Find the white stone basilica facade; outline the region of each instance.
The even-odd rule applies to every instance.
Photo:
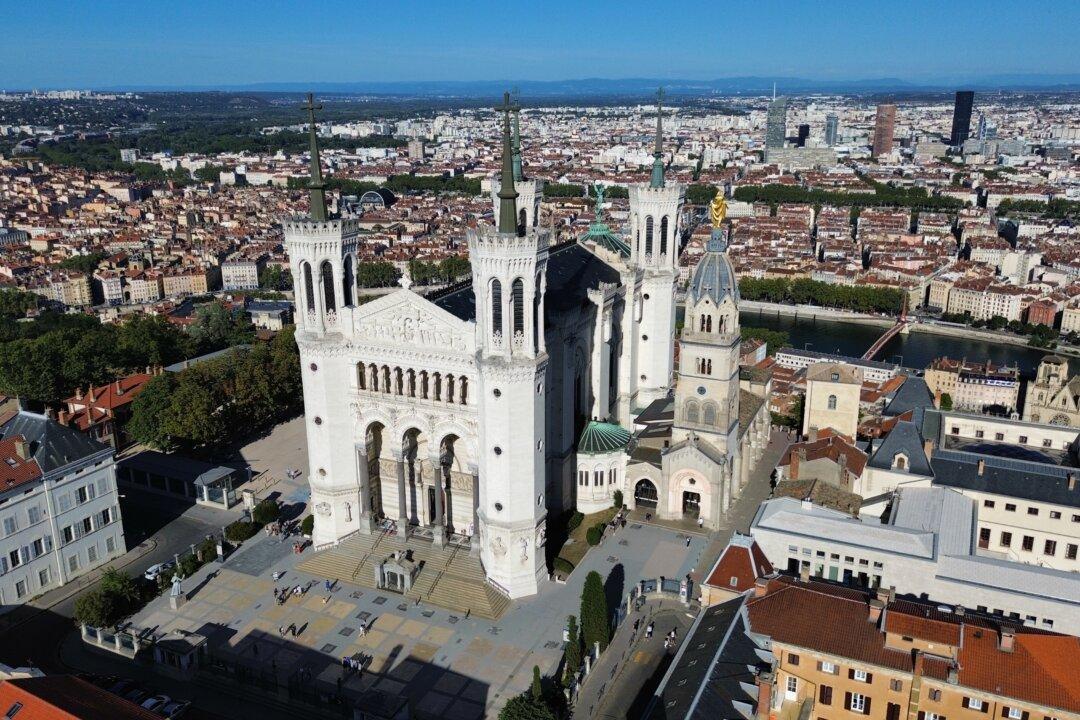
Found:
[[[599,219],[581,240],[556,245],[539,220],[542,182],[521,177],[516,136],[512,145],[507,104],[501,188],[493,195],[495,223],[467,232],[473,282],[425,298],[406,287],[362,305],[355,305],[356,223],[327,217],[313,139],[312,216],[282,222],[297,295],[297,341],[301,355],[316,547],[333,543],[352,533],[391,531],[430,537],[433,543],[467,545],[479,555],[490,583],[513,599],[534,594],[547,575],[544,546],[546,521],[576,508],[587,513],[610,506],[617,489],[627,505],[653,506],[660,517],[700,516],[713,529],[738,493],[768,437],[767,387],[739,377],[738,292],[718,232],[687,291],[679,377],[675,378],[676,296],[685,187],[664,183],[658,119],[656,163],[651,183],[631,188],[629,235],[613,234]]]

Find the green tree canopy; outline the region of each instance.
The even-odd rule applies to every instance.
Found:
[[[601,649],[605,649],[610,638],[610,631],[607,602],[604,590],[602,578],[598,572],[592,570],[586,577],[581,598],[581,629],[585,650],[589,652],[598,641]]]

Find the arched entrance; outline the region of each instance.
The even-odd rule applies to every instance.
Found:
[[[410,525],[427,525],[433,513],[429,509],[427,494],[424,489],[423,460],[426,456],[426,449],[427,441],[419,430],[415,428],[411,428],[404,433],[402,440],[402,456],[404,464],[406,488],[406,516]]]
[[[383,518],[381,460],[385,427],[381,422],[372,422],[365,432],[365,441],[359,461],[365,463],[367,468],[367,489],[366,506],[361,509],[372,514],[373,518]],[[361,495],[364,501],[363,487]]]
[[[656,509],[658,501],[658,492],[656,487],[652,481],[646,478],[642,478],[635,484],[634,497],[636,506],[651,509]]]
[[[691,518],[696,518],[700,516],[701,501],[701,497],[700,493],[686,490],[682,494],[682,512],[684,517]]]

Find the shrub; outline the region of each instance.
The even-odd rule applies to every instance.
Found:
[[[77,622],[99,628],[111,627],[119,619],[120,615],[115,598],[103,592],[98,587],[84,593],[77,598],[74,607],[74,616]]]
[[[256,523],[251,521],[239,520],[229,525],[225,528],[225,536],[229,541],[240,542],[250,538],[258,532],[261,527]]]
[[[613,494],[613,507],[620,509],[623,507],[623,494],[621,490],[615,490]]]
[[[578,527],[580,526],[585,516],[580,512],[574,511],[571,515],[567,523],[567,532],[573,532]]]
[[[308,536],[312,535],[314,527],[314,515],[307,515],[301,523],[300,528],[301,533]]]
[[[568,576],[572,573],[575,567],[573,563],[566,559],[561,557],[556,557],[553,561],[553,569],[556,571]]]
[[[600,523],[589,528],[586,533],[586,537],[587,543],[591,546],[596,546],[601,542],[604,528],[604,524]]]
[[[280,508],[276,502],[270,499],[264,499],[257,504],[253,510],[252,515],[253,520],[260,525],[264,525],[275,522],[279,519],[281,512]]]
[[[591,650],[595,642],[599,642],[601,650],[605,649],[610,638],[610,632],[607,603],[602,578],[596,571],[591,571],[586,577],[581,598],[581,630],[584,644],[586,651]]]

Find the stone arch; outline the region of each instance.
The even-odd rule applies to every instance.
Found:
[[[383,393],[392,393],[391,378],[391,371],[388,365],[383,365],[381,369],[381,385]]]
[[[353,306],[354,301],[355,280],[354,265],[354,257],[352,253],[346,253],[343,263],[342,294],[342,301],[343,307]]]
[[[363,362],[357,363],[356,371],[357,385],[360,390],[367,390],[367,367]]]
[[[519,212],[518,215],[517,231],[520,236],[524,236],[527,225],[527,213],[526,208],[522,207]]]
[[[655,509],[658,505],[659,499],[658,490],[654,482],[648,477],[638,478],[633,487],[635,506],[651,509]]]
[[[404,517],[408,518],[408,522],[413,525],[427,524],[427,520],[430,516],[429,509],[424,502],[425,463],[431,455],[429,444],[430,434],[425,431],[422,423],[406,421],[399,424],[399,436],[401,440],[401,454],[405,475],[405,510]]]
[[[361,436],[363,440],[363,454],[358,458],[358,462],[366,462],[368,467],[368,507],[361,509],[373,513],[376,518],[383,515],[382,499],[383,495],[382,488],[381,459],[384,452],[387,425],[383,420],[371,419],[365,423]]]
[[[440,373],[436,372],[432,374],[432,391],[430,399],[437,401],[441,401],[442,397],[442,377]]]
[[[713,503],[719,501],[707,477],[701,472],[695,469],[682,469],[673,474],[669,483],[666,501],[669,513],[674,517],[682,517],[688,519],[704,518],[708,521],[712,514]]]
[[[326,312],[336,311],[334,284],[335,286],[333,266],[329,260],[324,260],[320,266],[320,280],[323,296],[324,308]]]
[[[700,411],[698,402],[694,400],[689,400],[685,403],[684,410],[684,417],[687,423],[696,424],[700,423]]]
[[[838,401],[836,394],[830,394],[827,399],[827,406],[829,410],[836,410]]]
[[[703,409],[702,424],[710,426],[715,426],[717,423],[717,415],[718,409],[716,403],[711,401],[704,404]]]
[[[403,389],[404,380],[402,368],[398,367],[394,368],[393,394],[400,396],[404,394]]]
[[[380,388],[378,367],[373,363],[368,365],[369,380],[370,390],[377,392]]]
[[[423,399],[429,399],[429,387],[430,377],[427,370],[422,370],[420,373],[420,397]]]

